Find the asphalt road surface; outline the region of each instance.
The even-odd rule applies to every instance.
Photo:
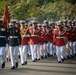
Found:
[[[39,60],[36,62],[32,62],[30,57],[29,59],[28,57],[28,61],[27,65],[24,65],[22,66],[19,59],[19,67],[17,69],[13,70],[11,70],[11,65],[10,61],[6,63],[6,67],[3,69],[0,68],[0,75],[76,75],[76,58],[72,59],[66,60],[65,61],[61,63],[57,63],[57,61],[56,56],[52,57],[48,57],[47,59]]]

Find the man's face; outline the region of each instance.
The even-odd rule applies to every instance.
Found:
[[[48,22],[44,23],[47,25],[48,25]]]
[[[71,26],[71,23],[68,23],[67,26]]]
[[[15,23],[12,23],[12,27],[15,27]]]
[[[63,23],[64,26],[67,26],[67,23]]]
[[[37,23],[34,23],[33,26],[35,29],[37,27]]]

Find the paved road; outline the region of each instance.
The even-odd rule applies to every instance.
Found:
[[[4,69],[0,69],[0,75],[76,75],[76,58],[64,61],[63,63],[57,63],[56,58],[56,57],[51,58],[53,57],[50,58],[49,56],[49,58],[37,61],[38,62],[32,62],[30,58],[28,58],[28,64],[24,66],[22,66],[19,62],[19,67],[17,69],[13,70],[9,69],[11,68],[11,66],[10,62],[8,62],[6,63],[6,67]]]

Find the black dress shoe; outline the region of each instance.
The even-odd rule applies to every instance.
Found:
[[[41,60],[39,59],[41,58],[37,59],[37,60]]]
[[[7,57],[7,63],[9,61]]]
[[[21,65],[25,65],[23,62]]]
[[[27,65],[27,61],[25,61],[24,64]]]
[[[8,60],[11,61],[11,59]]]
[[[62,62],[64,62],[64,59],[62,59]]]
[[[11,69],[15,69],[15,65],[14,67],[13,65]]]
[[[56,55],[56,53],[53,54]]]
[[[5,63],[6,62],[2,63],[2,70],[5,66]]]
[[[37,58],[35,58],[35,61],[37,61]]]
[[[58,63],[61,63],[61,61],[58,61]]]
[[[27,57],[29,57],[29,54],[27,54]]]
[[[28,56],[31,57],[31,55]]]
[[[46,54],[44,58],[45,58],[46,60],[47,56]]]
[[[66,60],[66,58],[63,59]]]
[[[16,62],[16,69],[18,66],[18,62]]]
[[[19,60],[20,59],[20,55],[18,55]]]
[[[68,54],[67,59],[70,59],[69,55]]]
[[[49,52],[48,54],[47,54],[49,58],[50,56]]]
[[[43,59],[43,56],[41,56],[41,59]]]
[[[75,56],[71,55],[71,59],[72,58]]]
[[[76,57],[76,54],[73,55]]]
[[[34,60],[31,62],[35,62],[35,60]]]
[[[51,57],[53,57],[52,53],[50,56]]]

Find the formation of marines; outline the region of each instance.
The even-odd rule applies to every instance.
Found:
[[[21,65],[26,65],[27,63],[27,55],[30,56],[31,56],[33,62],[37,62],[35,61],[40,60],[45,58],[46,59],[48,57],[52,57],[56,55],[57,56],[57,60],[59,64],[60,63],[67,59],[72,58],[76,56],[76,20],[68,20],[58,21],[54,22],[56,21],[51,21],[49,22],[48,20],[44,20],[43,24],[38,24],[40,23],[36,20],[32,20],[31,22],[27,23],[24,22],[26,21],[17,22],[19,21],[12,20],[9,24],[7,28],[3,27],[2,24],[2,20],[0,20],[0,58],[1,68],[3,69],[5,67],[6,59],[8,60],[10,57],[11,63],[11,67],[12,65],[11,69],[15,69],[17,68],[19,64],[18,63],[18,56],[20,56],[21,61]]]

